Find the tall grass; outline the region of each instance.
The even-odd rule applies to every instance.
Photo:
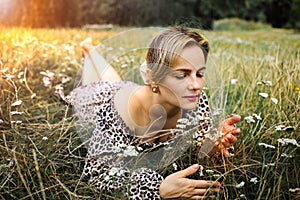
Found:
[[[75,128],[76,123],[72,115],[72,109],[64,104],[56,92],[63,89],[66,94],[72,90],[81,66],[81,59],[79,43],[87,37],[92,37],[96,44],[126,29],[122,28],[101,32],[70,29],[49,30],[45,29],[8,29],[2,28],[0,35],[0,85],[1,89],[0,96],[0,199],[114,199],[114,197],[103,194],[80,182],[80,178],[83,167],[86,150]],[[300,150],[299,146],[300,140],[300,110],[299,106],[300,96],[300,35],[287,30],[270,30],[266,31],[236,32],[204,32],[212,44],[210,58],[213,62],[209,67],[214,67],[222,79],[221,84],[226,90],[226,113],[230,114],[234,113],[242,115],[243,119],[239,125],[242,131],[237,144],[234,159],[228,161],[227,165],[217,169],[207,163],[207,167],[220,172],[224,187],[224,192],[219,199],[295,199],[297,191],[300,187]],[[182,159],[177,161],[178,169],[182,168],[197,161],[187,153]],[[165,175],[174,170],[173,165],[161,170]],[[263,93],[267,93],[269,97],[264,97]],[[207,75],[206,79],[214,78]]]

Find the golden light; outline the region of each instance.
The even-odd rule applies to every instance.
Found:
[[[14,3],[15,5],[15,1],[13,0],[0,0],[0,19],[4,20],[8,17],[13,14],[13,10],[12,9]],[[2,23],[1,20],[0,23]]]

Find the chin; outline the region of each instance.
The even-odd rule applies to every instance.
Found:
[[[191,104],[186,104],[181,106],[182,109],[187,110],[194,110],[196,108],[197,104],[198,103],[189,103]]]

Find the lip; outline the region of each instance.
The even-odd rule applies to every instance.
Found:
[[[187,96],[184,96],[182,97],[192,102],[196,101],[197,99],[198,101],[199,95],[191,95]]]

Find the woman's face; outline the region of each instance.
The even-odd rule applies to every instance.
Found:
[[[170,68],[170,72],[166,75],[160,83],[160,91],[162,103],[163,104],[168,107],[177,107],[188,110],[194,109],[196,106],[205,83],[204,77],[205,67],[205,58],[201,48],[196,45],[185,47],[175,61],[174,66]]]

